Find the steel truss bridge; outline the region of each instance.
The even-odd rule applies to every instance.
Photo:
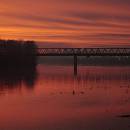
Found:
[[[130,56],[130,48],[38,48],[37,51],[37,56],[73,56],[74,58],[74,75],[77,75],[77,56],[89,56],[87,57],[94,56],[120,56],[118,57],[125,56]]]
[[[80,56],[130,56],[130,48],[38,48],[37,51],[37,56],[75,56],[73,55]]]

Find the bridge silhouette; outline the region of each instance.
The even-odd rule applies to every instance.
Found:
[[[74,74],[77,75],[77,65],[78,67],[77,61],[77,57],[80,56],[85,56],[89,57],[94,56],[120,56],[118,57],[126,56],[130,56],[130,48],[38,48],[37,51],[37,56],[73,56],[74,58]]]

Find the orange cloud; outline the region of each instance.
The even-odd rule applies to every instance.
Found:
[[[9,39],[18,39],[33,40],[44,43],[59,43],[57,44],[63,43],[67,45],[74,46],[95,46],[102,45],[100,46],[111,45],[121,45],[125,46],[126,45],[130,45],[130,15],[129,0],[124,1],[112,0],[107,1],[103,0],[47,0],[49,1],[43,0],[30,0],[32,1],[26,0],[0,0],[0,38]]]

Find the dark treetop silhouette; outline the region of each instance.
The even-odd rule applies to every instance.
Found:
[[[1,60],[0,65],[2,67],[9,66],[13,67],[13,66],[17,67],[21,66],[22,67],[32,67],[36,65],[36,54],[37,48],[36,44],[32,41],[24,41],[8,40],[0,40],[0,62]]]

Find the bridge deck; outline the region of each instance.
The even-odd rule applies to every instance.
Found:
[[[80,56],[130,56],[130,48],[38,48],[37,52],[37,56],[75,56],[73,55]]]

